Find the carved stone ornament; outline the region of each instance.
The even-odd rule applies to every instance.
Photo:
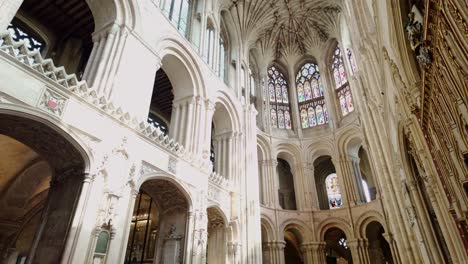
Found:
[[[169,157],[168,166],[168,171],[172,173],[176,174],[177,168],[176,170],[177,166],[177,159],[173,158],[174,157]]]
[[[427,68],[432,62],[432,58],[430,50],[428,46],[429,45],[423,44],[419,46],[419,54],[417,55],[417,59],[422,68]]]
[[[160,171],[157,168],[150,164],[144,161],[143,160],[140,169],[140,176],[149,174],[154,173]]]
[[[414,50],[421,44],[422,40],[423,26],[421,22],[417,19],[415,17],[415,12],[413,11],[408,14],[409,21],[406,23],[405,28],[406,32],[407,32],[411,47]]]
[[[53,90],[46,89],[43,94],[40,101],[39,106],[39,108],[41,108],[57,116],[62,116],[63,112],[66,102],[66,98],[63,96],[57,93],[52,91]]]

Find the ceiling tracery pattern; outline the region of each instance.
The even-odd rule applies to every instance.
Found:
[[[259,0],[245,1],[235,0],[231,2],[229,10],[242,38],[252,43],[259,41],[263,49],[272,49],[276,58],[283,56],[305,53],[309,49],[318,46],[332,36],[337,26],[337,16],[341,9],[339,0],[314,0],[310,1],[300,0],[285,0],[281,1],[273,0]]]

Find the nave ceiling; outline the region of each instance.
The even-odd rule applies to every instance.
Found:
[[[249,43],[249,48],[256,46],[263,54],[271,56],[277,59],[281,57],[296,56],[305,54],[314,49],[320,49],[327,40],[337,35],[338,25],[338,16],[342,9],[340,0],[253,0],[249,1],[234,0],[224,2],[229,2],[228,7],[232,21],[236,28],[241,39]]]

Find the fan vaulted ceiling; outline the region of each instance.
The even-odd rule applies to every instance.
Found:
[[[341,10],[341,0],[336,0],[232,0],[228,9],[232,17],[233,21],[243,40],[246,40],[253,45],[259,43],[263,50],[269,50],[273,52],[275,57],[299,54],[303,54],[309,49],[318,47],[331,36],[333,36],[338,26],[337,18]]]

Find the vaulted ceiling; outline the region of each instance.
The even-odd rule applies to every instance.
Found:
[[[335,33],[338,26],[338,15],[341,10],[341,0],[336,0],[231,0],[229,10],[235,25],[242,39],[248,41],[250,46],[258,44],[264,51],[269,50],[277,58],[281,56],[305,54],[308,49],[320,46]]]

